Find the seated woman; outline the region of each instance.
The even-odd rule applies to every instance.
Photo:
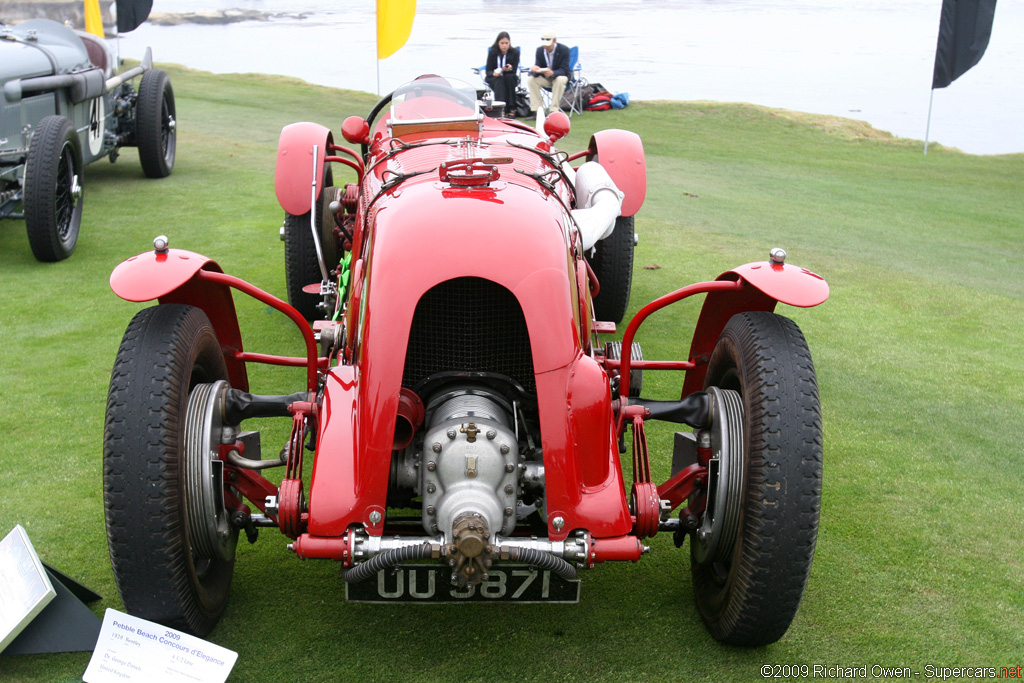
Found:
[[[509,33],[502,30],[498,35],[494,44],[489,48],[486,65],[486,76],[485,80],[494,93],[495,99],[505,103],[506,116],[514,115],[515,109],[515,95],[519,80],[518,68],[519,64],[519,50],[512,48]]]

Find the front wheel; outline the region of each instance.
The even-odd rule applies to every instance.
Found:
[[[211,393],[226,383],[227,371],[221,346],[204,311],[188,305],[168,304],[141,310],[127,327],[115,361],[108,395],[104,440],[104,500],[109,551],[117,586],[128,613],[203,637],[213,628],[225,608],[234,568],[234,552],[238,531],[226,524],[222,472],[215,445],[201,442],[211,427],[204,418]]]
[[[172,172],[176,153],[176,113],[173,89],[166,73],[160,70],[154,69],[146,72],[141,79],[137,101],[136,124],[136,140],[141,164],[145,175],[150,178],[165,178]]]
[[[326,318],[330,313],[317,308],[323,300],[322,296],[304,291],[305,286],[322,282],[322,276],[310,224],[310,213],[295,215],[286,212],[283,227],[283,239],[285,243],[285,272],[288,302],[309,321]],[[324,186],[316,203],[316,227],[326,267],[329,274],[339,263],[340,258],[337,238],[334,233],[334,219],[329,210],[325,211],[325,204],[329,205],[328,196],[334,193],[332,172],[328,166],[324,174]]]
[[[63,260],[72,254],[76,245],[82,218],[82,172],[83,166],[78,137],[70,120],[62,116],[51,115],[43,118],[31,138],[24,176],[24,213],[30,246],[38,261],[51,262]]]
[[[820,509],[822,466],[822,429],[815,371],[805,339],[795,322],[769,312],[749,312],[734,315],[722,332],[710,360],[705,386],[721,408],[711,418],[719,424],[723,448],[709,469],[709,480],[708,505],[701,528],[691,540],[691,571],[697,607],[709,631],[718,640],[733,645],[758,646],[775,642],[787,631],[802,598],[814,553]],[[712,443],[717,429],[712,425]]]
[[[625,217],[621,216],[616,219],[615,226],[611,235],[595,244],[593,254],[588,260],[598,280],[600,291],[594,299],[595,316],[597,320],[620,323],[624,317],[629,305],[633,268],[635,237],[633,216]]]

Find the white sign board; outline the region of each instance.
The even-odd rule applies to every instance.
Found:
[[[57,595],[24,530],[21,525],[17,525],[0,543],[0,653],[4,650],[14,639],[42,610]]]
[[[184,633],[107,608],[97,643],[83,680],[87,683],[140,683],[181,682],[224,683],[237,658],[237,653]]]

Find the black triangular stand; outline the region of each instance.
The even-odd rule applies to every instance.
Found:
[[[56,594],[54,598],[0,654],[5,655],[94,651],[102,622],[83,602],[90,602],[100,599],[99,595],[60,572],[44,564]]]
[[[42,562],[51,579],[55,578],[76,597],[83,602],[87,604],[100,600],[101,596],[75,580],[46,563]]]

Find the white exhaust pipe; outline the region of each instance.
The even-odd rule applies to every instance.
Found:
[[[584,164],[576,171],[576,192],[577,208],[570,213],[579,227],[583,249],[588,252],[600,240],[609,236],[614,229],[616,220],[619,216],[624,195],[616,186],[607,172],[598,162],[591,161]]]

